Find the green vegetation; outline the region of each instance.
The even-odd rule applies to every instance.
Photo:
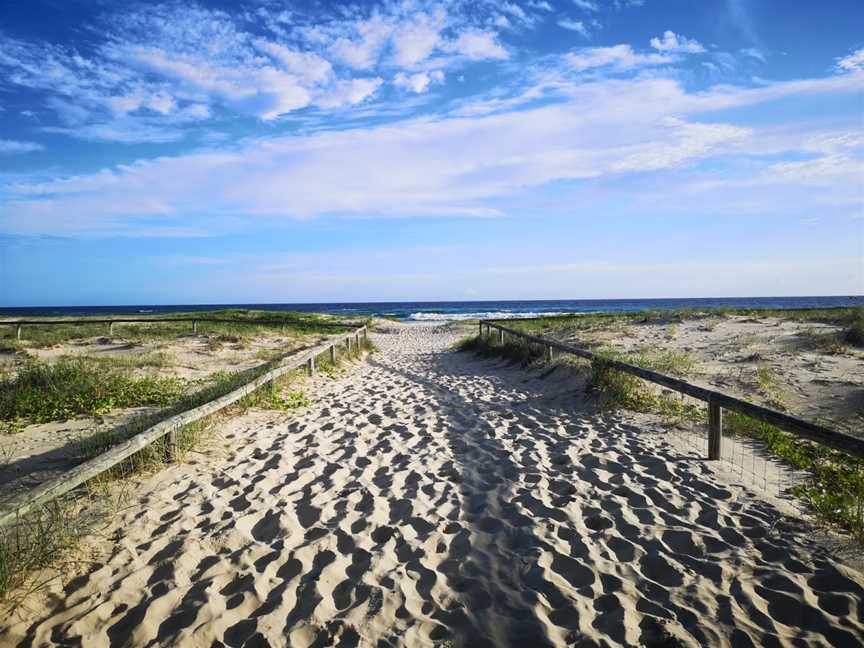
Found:
[[[26,584],[29,575],[67,557],[82,529],[80,517],[68,501],[54,501],[28,517],[25,524],[18,524],[0,530],[0,601]],[[31,589],[37,589],[41,583],[31,583]]]
[[[164,406],[178,399],[184,392],[185,382],[177,378],[133,377],[128,371],[116,366],[103,366],[78,357],[65,357],[52,364],[29,359],[15,374],[0,381],[0,420],[8,421],[22,419],[37,423],[66,419],[79,414],[102,415],[114,408],[148,405]]]
[[[783,390],[775,373],[771,367],[763,364],[757,367],[756,372],[756,380],[759,392],[764,396],[771,405],[781,409],[786,409],[785,403],[786,399]]]
[[[850,533],[860,541],[864,541],[864,464],[861,460],[823,445],[798,438],[771,425],[731,411],[724,416],[724,427],[727,433],[741,434],[760,441],[770,453],[794,468],[809,472],[809,480],[790,489],[798,496],[802,497],[820,518]]]
[[[844,334],[844,338],[847,343],[859,347],[864,347],[864,306],[854,310],[846,324]]]

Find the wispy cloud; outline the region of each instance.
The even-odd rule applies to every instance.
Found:
[[[296,12],[277,12],[264,6],[255,11],[232,12],[176,3],[137,5],[128,11],[107,13],[93,32],[105,35],[84,55],[74,48],[44,42],[19,40],[0,32],[0,69],[5,75],[4,85],[29,88],[43,93],[44,105],[53,111],[59,122],[46,125],[54,132],[84,139],[122,142],[167,142],[181,140],[190,124],[215,118],[226,112],[271,121],[305,108],[334,109],[356,106],[374,98],[386,85],[384,78],[413,79],[409,85],[416,92],[426,74],[426,89],[441,81],[443,72],[476,61],[508,59],[509,53],[499,39],[493,19],[504,12],[523,27],[530,27],[539,8],[523,8],[513,3],[470,3],[461,1],[426,7],[391,1],[371,9],[355,7],[311,18]]]
[[[502,200],[553,182],[586,181],[680,169],[722,156],[751,156],[754,151],[785,152],[801,150],[806,128],[780,138],[756,128],[709,120],[712,111],[757,104],[784,96],[858,91],[860,78],[848,74],[826,79],[780,83],[754,89],[719,87],[708,92],[688,94],[676,80],[658,78],[612,79],[573,83],[560,89],[564,98],[551,105],[470,118],[450,116],[409,120],[390,125],[297,136],[256,139],[232,149],[165,158],[57,180],[13,183],[4,189],[7,207],[2,217],[2,229],[21,233],[109,231],[142,217],[194,221],[199,214],[211,220],[266,215],[295,219],[346,215],[387,217],[430,216],[484,217],[505,214]],[[818,177],[833,196],[846,195],[861,164],[854,161],[861,144],[836,133],[828,137],[810,129],[812,159],[806,163],[764,163],[749,176],[779,185],[799,184],[802,176]],[[831,143],[839,136],[846,144]]]
[[[0,139],[0,155],[19,154],[44,150],[44,146],[38,143],[26,141],[21,141]]]

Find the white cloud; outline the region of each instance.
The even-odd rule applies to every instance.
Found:
[[[358,78],[339,81],[324,94],[316,99],[316,104],[325,108],[329,108],[347,105],[355,105],[361,103],[374,94],[384,81],[379,77],[374,78]]]
[[[609,67],[619,70],[627,70],[639,67],[666,64],[674,61],[673,57],[663,54],[638,54],[628,45],[622,44],[608,47],[586,48],[565,55],[565,60],[573,70],[580,72],[594,68]]]
[[[128,219],[143,216],[173,219],[207,213],[209,220],[230,216],[270,215],[291,218],[310,218],[323,215],[428,216],[444,215],[485,216],[500,214],[513,197],[551,182],[578,181],[689,169],[703,160],[739,157],[749,165],[740,181],[761,177],[760,182],[723,189],[690,181],[664,198],[670,204],[682,196],[726,191],[720,203],[745,210],[765,206],[764,186],[776,198],[808,176],[837,206],[857,196],[854,178],[860,174],[860,138],[843,131],[821,133],[795,127],[782,136],[765,129],[712,121],[706,116],[724,107],[757,103],[790,93],[836,92],[842,80],[847,93],[857,86],[846,74],[829,80],[744,90],[727,87],[688,95],[677,82],[666,79],[606,80],[576,84],[569,89],[566,102],[521,111],[470,118],[425,118],[385,126],[250,141],[241,148],[199,153],[124,166],[101,173],[7,187],[2,229],[19,233],[104,230],[126,226]],[[767,154],[800,150],[805,145],[815,154],[808,163],[749,162],[755,151]],[[816,197],[796,192],[796,207],[815,209]],[[732,190],[745,192],[737,204]]]
[[[573,4],[579,8],[591,12],[597,12],[600,8],[597,2],[590,0],[572,0]]]
[[[864,48],[855,51],[848,55],[837,60],[837,67],[843,71],[853,71],[864,70]]]
[[[651,47],[661,52],[676,53],[687,53],[692,54],[706,52],[705,48],[697,41],[677,34],[669,30],[664,32],[662,39],[655,37],[650,40]]]
[[[509,57],[507,50],[498,42],[495,33],[475,29],[464,32],[453,42],[447,48],[472,60],[497,59],[505,59]]]
[[[443,10],[439,9],[434,16],[421,15],[416,17],[412,22],[397,29],[393,37],[394,61],[399,67],[412,67],[426,60],[432,53],[438,45],[441,39],[439,33],[444,21]]]
[[[589,35],[588,29],[586,25],[583,21],[576,21],[566,18],[562,18],[557,21],[557,24],[561,27],[568,30],[576,32],[587,38]]]
[[[431,83],[443,83],[444,79],[444,73],[438,69],[433,71],[417,73],[409,76],[400,72],[394,78],[394,85],[416,93],[422,93],[429,89]]]
[[[0,139],[0,155],[26,153],[44,150],[44,146],[34,142]]]

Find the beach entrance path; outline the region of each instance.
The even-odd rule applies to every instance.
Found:
[[[864,638],[862,573],[838,563],[813,537],[812,531],[743,487],[717,477],[702,459],[677,453],[647,416],[600,415],[585,406],[571,380],[527,374],[523,369],[450,351],[456,337],[443,328],[396,326],[373,337],[381,351],[336,380],[317,378],[313,406],[296,413],[251,412],[221,425],[217,441],[191,464],[176,465],[151,477],[94,544],[102,549],[95,562],[48,597],[21,610],[0,640],[4,646],[27,634],[24,645],[145,646],[337,646],[756,645],[858,646]]]

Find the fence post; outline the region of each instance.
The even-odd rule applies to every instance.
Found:
[[[481,320],[479,323],[479,330],[478,337],[482,338],[483,332],[483,324]]]
[[[499,343],[503,345],[504,343],[504,331],[501,329],[499,329]]]
[[[192,328],[193,334],[197,335],[198,331],[198,324],[197,320],[193,320],[193,324]]]
[[[368,339],[367,328],[365,325],[362,330],[363,336],[364,341]]]
[[[307,362],[307,375],[310,376],[310,377],[314,375],[315,368],[315,364],[314,357],[310,357]]]
[[[168,459],[171,462],[176,462],[178,454],[177,431],[176,429],[172,429],[168,435],[168,445],[167,449]]]
[[[546,359],[550,364],[553,360],[553,348],[551,345],[547,345],[546,352]]]
[[[708,456],[708,460],[716,460],[721,458],[722,428],[722,410],[719,404],[710,401],[708,405],[709,423]]]
[[[110,321],[108,325],[108,328],[109,336],[113,334],[113,328],[114,322],[112,321]]]
[[[18,324],[17,326],[16,324],[16,336],[17,340],[21,340],[22,329],[22,325]]]
[[[335,366],[337,359],[337,354],[336,345],[335,342],[329,349],[330,353],[330,357],[331,363]]]

